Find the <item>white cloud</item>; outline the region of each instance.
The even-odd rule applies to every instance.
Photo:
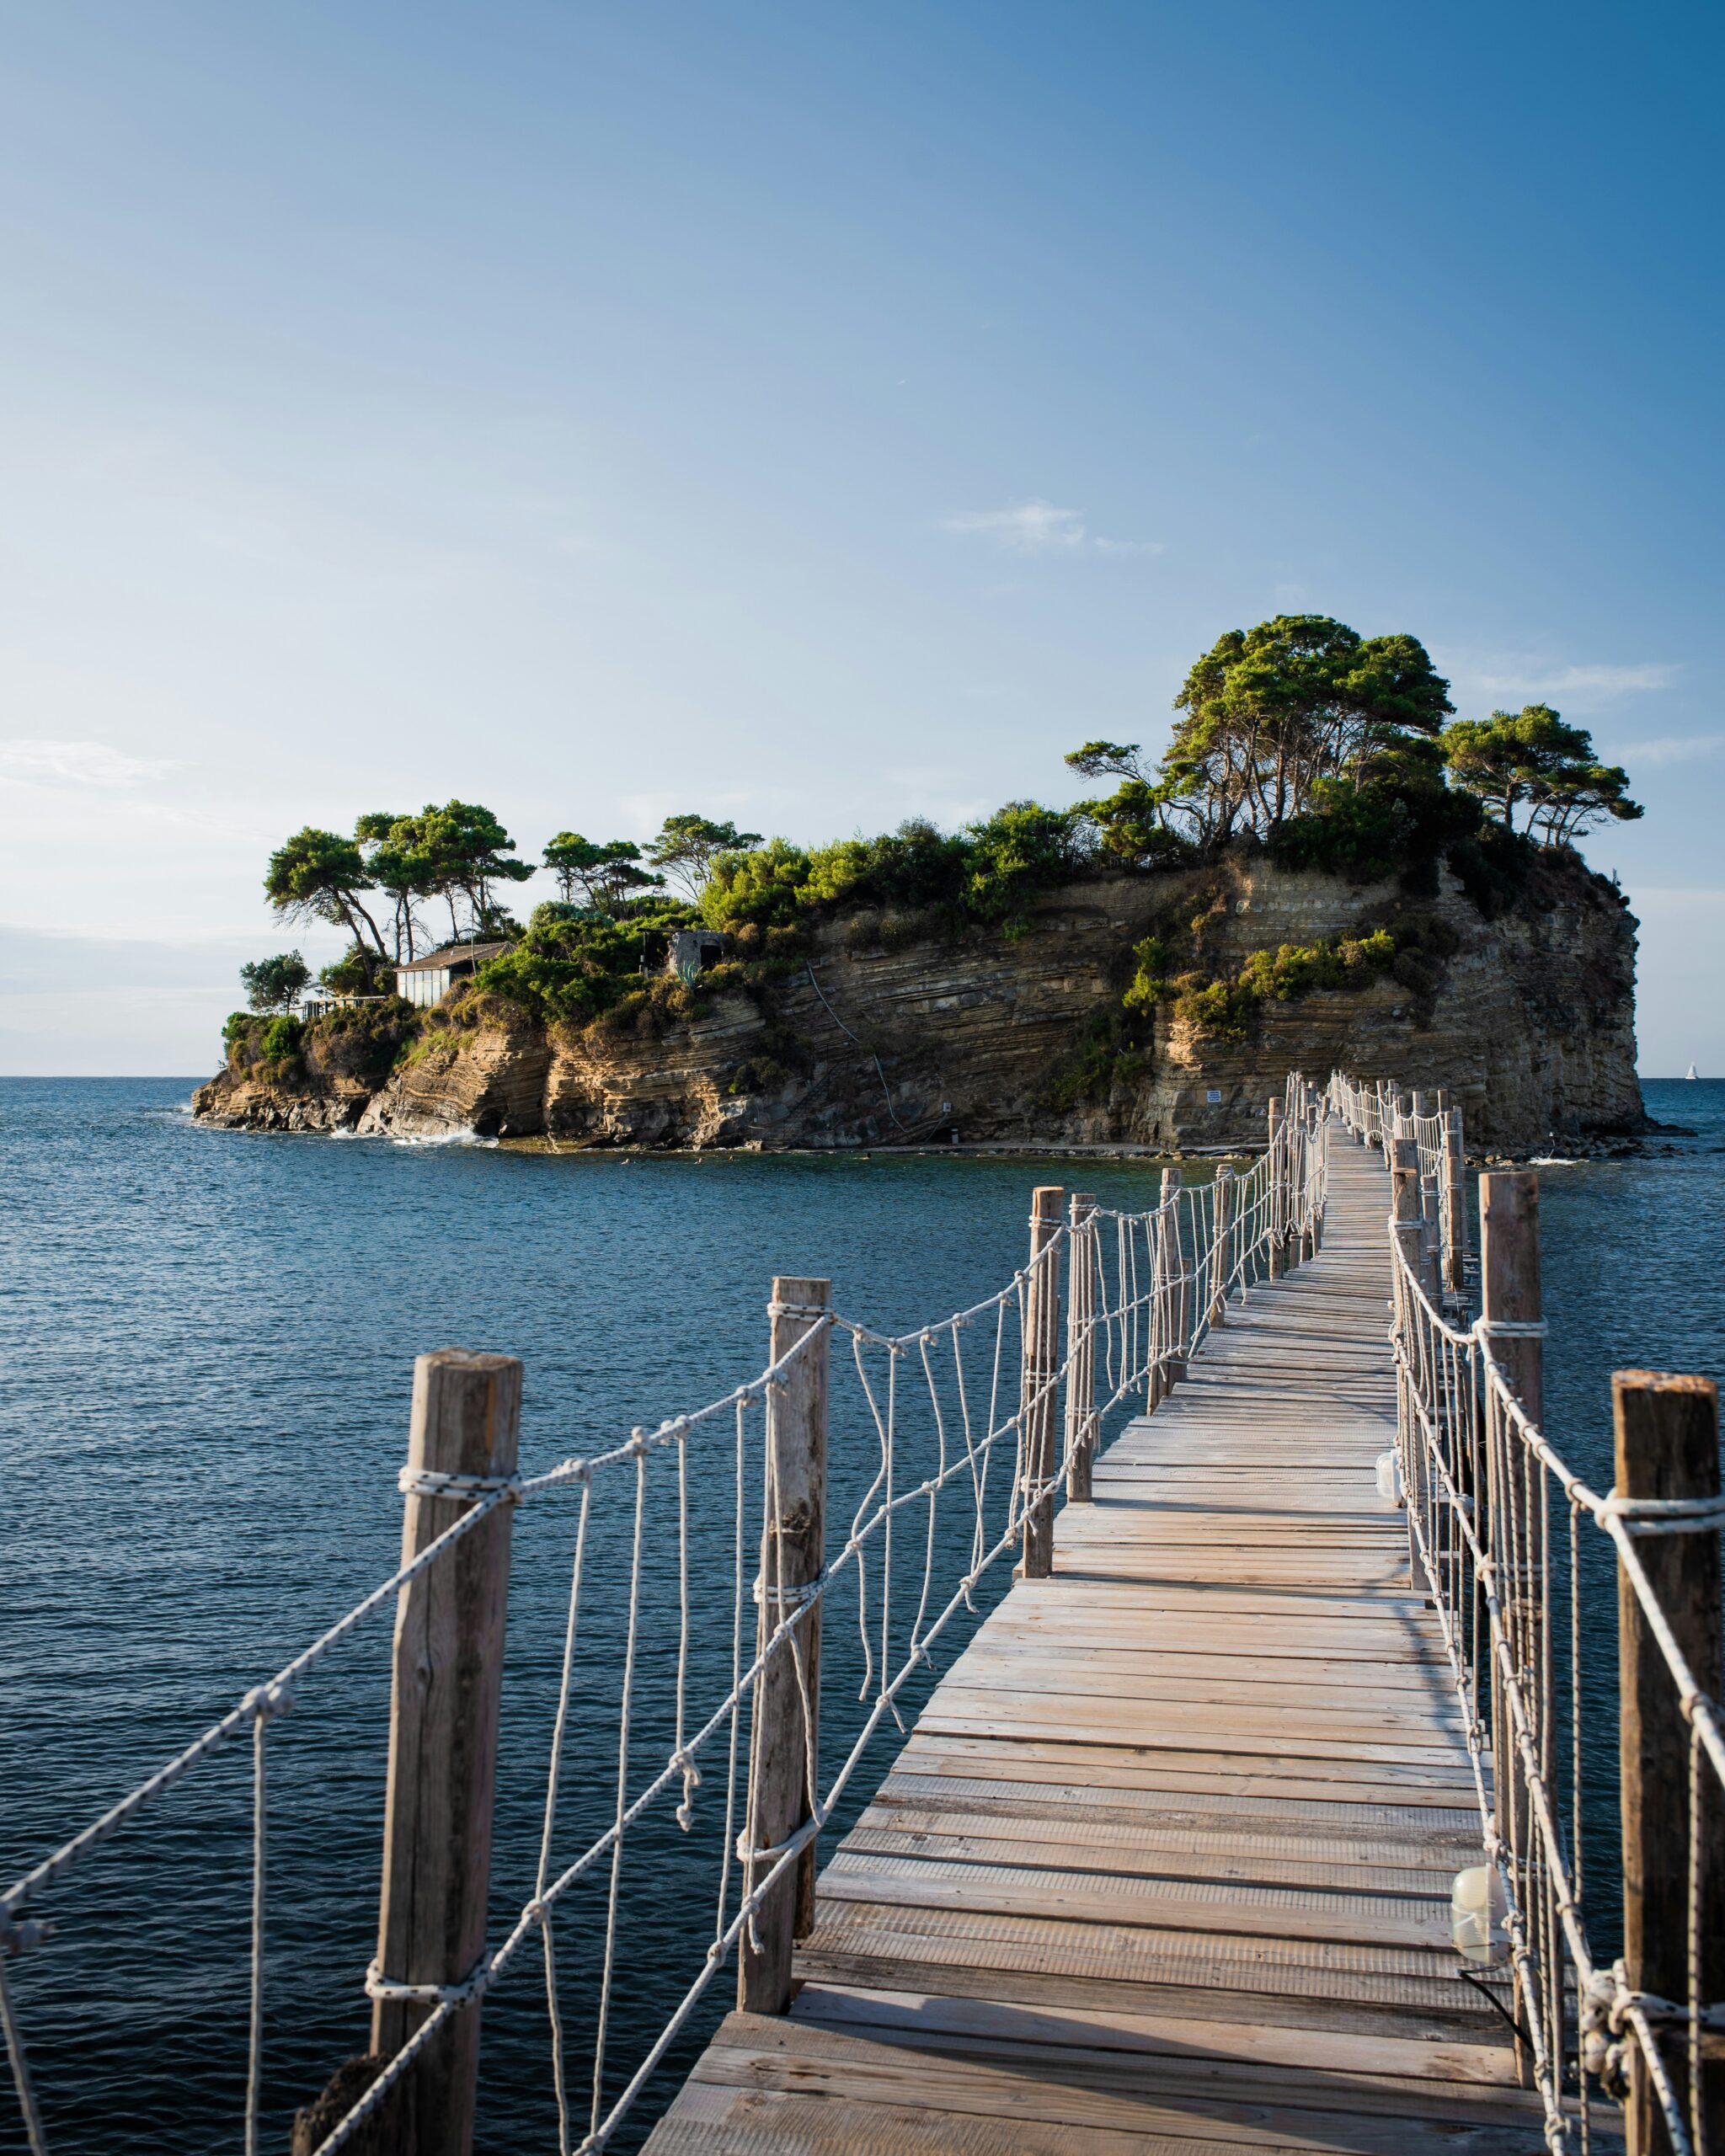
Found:
[[[1003,510],[966,512],[943,520],[943,529],[957,533],[983,537],[1005,551],[1028,555],[1089,553],[1104,554],[1156,553],[1163,551],[1161,542],[1118,540],[1089,533],[1084,511],[1059,507],[1044,499],[1035,498]]]
[[[160,776],[173,766],[167,760],[136,759],[97,740],[60,741],[16,738],[0,740],[0,776],[27,782],[124,788]]]

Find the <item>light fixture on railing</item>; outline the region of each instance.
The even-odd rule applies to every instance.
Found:
[[[1502,1877],[1495,1865],[1485,1864],[1461,1870],[1454,1876],[1451,1897],[1452,1940],[1455,1951],[1466,1960],[1486,1965],[1499,1964],[1509,1959],[1511,1944],[1507,1927],[1507,1896]]]

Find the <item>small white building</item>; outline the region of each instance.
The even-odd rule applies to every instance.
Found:
[[[419,1007],[430,1007],[440,1003],[453,985],[472,975],[479,965],[513,947],[507,941],[449,944],[394,969],[398,995]]]

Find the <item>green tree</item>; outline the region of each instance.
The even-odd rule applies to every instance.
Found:
[[[665,879],[641,868],[642,849],[631,841],[591,842],[578,833],[565,831],[554,837],[545,850],[544,865],[554,873],[564,904],[581,903],[600,911],[613,915],[633,896],[649,889],[661,888]]]
[[[250,1010],[259,1013],[290,1011],[311,979],[311,970],[298,950],[241,965],[240,977]]]
[[[686,891],[692,903],[698,904],[711,875],[713,862],[721,853],[742,851],[761,843],[761,833],[739,832],[732,821],[718,822],[694,814],[667,816],[657,837],[649,844],[644,857],[652,867],[666,872],[660,882],[670,879]]]
[[[1626,770],[1597,761],[1589,730],[1563,722],[1555,708],[1532,703],[1515,714],[1497,710],[1485,721],[1456,721],[1442,735],[1442,747],[1454,782],[1479,798],[1509,830],[1514,830],[1517,806],[1525,806],[1528,830],[1548,845],[1565,844],[1604,819],[1635,820],[1644,810],[1629,798]]]
[[[1104,852],[1137,863],[1175,861],[1192,851],[1190,841],[1173,828],[1169,817],[1178,799],[1176,787],[1156,777],[1144,762],[1140,745],[1100,739],[1089,742],[1064,757],[1067,766],[1087,778],[1115,777],[1120,782],[1112,795],[1077,803],[1074,813],[1094,825]]]
[[[377,923],[358,895],[376,887],[355,841],[308,825],[291,838],[270,857],[264,880],[265,894],[276,914],[285,920],[322,922],[346,928],[356,943],[364,942],[366,931],[380,958],[388,955]]]

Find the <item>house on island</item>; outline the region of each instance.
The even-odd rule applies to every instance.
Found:
[[[513,947],[507,940],[481,942],[459,942],[446,945],[421,958],[395,967],[396,992],[403,1000],[419,1007],[430,1007],[440,1003],[453,985],[471,976],[481,964]]]

